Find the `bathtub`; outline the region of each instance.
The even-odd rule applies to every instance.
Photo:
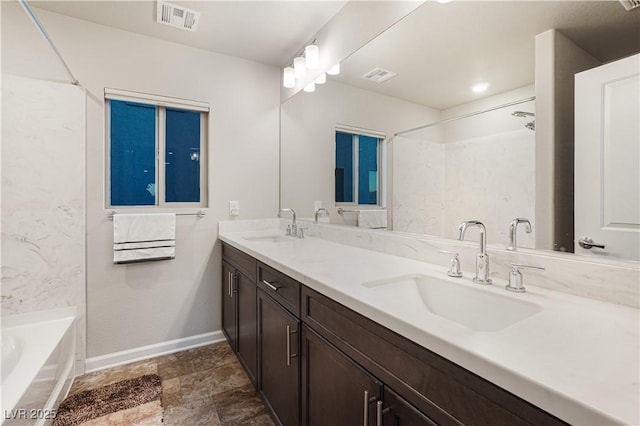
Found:
[[[41,425],[50,423],[55,416],[55,410],[68,392],[74,376],[75,355],[76,351],[75,308],[64,308],[47,311],[42,311],[2,317],[1,340],[2,351],[0,399],[2,424],[7,426],[15,424]]]

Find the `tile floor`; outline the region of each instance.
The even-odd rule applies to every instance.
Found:
[[[210,345],[133,363],[123,366],[87,374],[75,379],[70,394],[99,387],[122,380],[148,374],[157,374],[162,378],[164,418],[163,425],[189,426],[202,425],[236,425],[259,426],[274,425],[267,410],[226,341]]]

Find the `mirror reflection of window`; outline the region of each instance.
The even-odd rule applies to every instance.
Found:
[[[381,174],[381,157],[380,152],[382,139],[378,137],[364,134],[353,133],[337,130],[335,136],[336,147],[335,174],[335,203],[342,203],[360,205],[379,205],[379,199]]]

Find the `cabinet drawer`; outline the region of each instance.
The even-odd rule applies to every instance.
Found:
[[[300,298],[300,285],[296,280],[264,264],[258,262],[258,286],[265,290],[265,291],[290,311],[299,317],[300,313],[300,308],[299,304]]]
[[[512,425],[558,425],[566,423],[467,370],[332,300],[302,285],[301,296],[301,319],[337,347],[392,388],[411,404],[439,424]]]
[[[256,267],[257,261],[249,255],[223,242],[222,247],[222,258],[240,271],[252,281],[256,282]]]

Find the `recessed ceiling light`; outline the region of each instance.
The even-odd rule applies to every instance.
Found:
[[[437,2],[442,4],[449,3],[454,0],[437,0]]]
[[[488,89],[489,85],[489,83],[484,82],[482,83],[478,83],[472,86],[471,89],[474,93],[480,93],[484,92]]]

